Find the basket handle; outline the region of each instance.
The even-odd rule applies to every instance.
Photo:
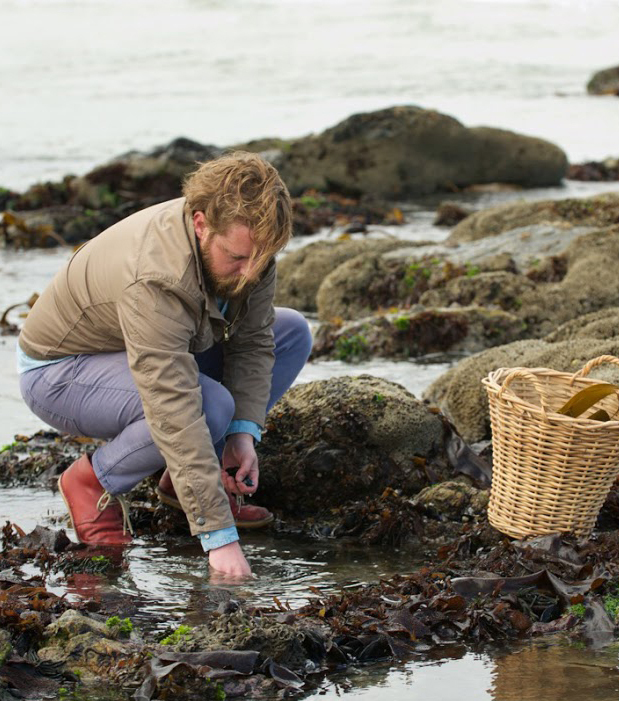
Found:
[[[497,396],[501,400],[504,391],[513,380],[519,377],[524,378],[532,382],[539,396],[541,409],[544,419],[547,419],[547,406],[544,397],[543,386],[535,375],[524,368],[514,368],[506,377],[498,391]]]
[[[611,363],[619,366],[619,358],[611,355],[602,355],[591,360],[585,364],[582,369],[574,373],[570,381],[570,385],[573,385],[574,381],[579,377],[586,377],[593,368],[605,363]]]

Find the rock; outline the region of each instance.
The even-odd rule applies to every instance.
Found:
[[[443,265],[444,260],[434,256],[419,256],[411,255],[417,247],[406,247],[404,256],[397,254],[400,247],[396,245],[391,253],[368,252],[347,260],[326,276],[320,285],[316,297],[318,316],[321,321],[337,321],[360,318],[370,315],[373,311],[395,307],[401,309],[417,303],[421,294],[431,287],[444,284],[445,280],[467,272],[464,266]]]
[[[427,261],[432,254],[449,257],[433,270],[446,269],[451,263],[452,271],[448,277],[436,277],[430,266],[425,287],[416,287],[419,294],[415,301],[428,305],[468,304],[472,303],[501,306],[519,317],[527,326],[526,336],[541,338],[555,330],[557,326],[570,320],[606,307],[619,306],[619,279],[616,274],[614,262],[619,255],[619,224],[602,228],[569,227],[564,230],[557,226],[540,224],[502,233],[497,236],[460,245],[451,252],[445,247],[401,249],[383,254],[381,264],[393,277],[404,265],[411,265],[410,253],[416,249]],[[346,309],[344,301],[348,299],[348,285],[357,292],[355,312],[371,279],[371,270],[366,270],[364,278],[357,279],[351,274],[348,283],[336,269],[322,284],[333,283],[325,303],[329,312]],[[490,250],[526,274],[526,278],[505,272],[484,273],[475,261],[485,261]],[[387,307],[397,302],[382,299],[383,306]],[[403,294],[401,283],[394,294]],[[386,261],[393,262],[390,269]],[[469,260],[462,267],[462,260]]]
[[[517,273],[518,271],[515,260],[514,260],[510,252],[499,252],[480,257],[475,263],[471,263],[468,265],[479,269],[479,272],[497,272],[501,271],[509,273]]]
[[[225,146],[224,152],[237,151],[246,151],[259,154],[263,158],[279,169],[285,153],[290,148],[291,140],[282,139],[277,137],[265,137],[256,139],[226,147]]]
[[[300,236],[310,235],[324,228],[332,230],[337,227],[343,230],[343,234],[362,233],[367,233],[369,225],[379,225],[392,226],[404,223],[404,215],[401,209],[385,202],[381,202],[371,195],[365,195],[355,198],[335,193],[325,193],[310,190],[293,199],[293,236]]]
[[[413,495],[427,483],[424,467],[424,460],[442,451],[444,431],[441,419],[399,385],[377,378],[364,375],[357,377],[345,377],[295,386],[273,407],[267,419],[267,429],[258,447],[261,469],[261,503],[291,518],[318,518],[318,514],[344,503],[376,496],[389,487],[401,489],[404,494]]]
[[[535,289],[535,284],[524,276],[508,272],[498,271],[496,272],[481,272],[470,275],[459,276],[448,281],[444,286],[435,288],[427,291],[421,295],[419,302],[427,307],[447,307],[453,304],[464,306],[472,305],[497,308],[507,311],[518,311],[522,305],[522,297],[525,292]]]
[[[52,552],[60,553],[67,549],[71,542],[67,536],[64,528],[57,531],[38,525],[37,525],[34,530],[20,539],[19,543],[20,547],[27,548],[38,549],[42,547]]]
[[[562,222],[517,227],[507,230],[499,234],[464,242],[411,246],[404,246],[384,254],[385,259],[411,260],[415,259],[432,260],[437,258],[463,268],[459,274],[473,275],[477,273],[504,270],[508,272],[529,274],[547,258],[553,257],[558,258],[565,254],[571,242],[586,234],[599,231],[600,226],[570,226]]]
[[[480,490],[463,481],[450,480],[424,488],[415,498],[415,503],[421,506],[433,516],[442,516],[457,521],[466,516],[479,516],[486,510],[489,496],[488,491]]]
[[[4,203],[3,208],[14,210],[36,210],[44,208],[51,208],[64,205],[70,202],[71,196],[71,185],[76,176],[66,175],[61,182],[53,182],[37,183],[33,185],[24,193],[12,193]]]
[[[619,351],[619,338],[602,342],[594,338],[581,338],[554,343],[538,340],[519,341],[487,350],[461,361],[432,384],[424,394],[424,398],[437,405],[454,423],[466,442],[474,442],[490,438],[490,425],[486,392],[480,381],[498,367],[549,367],[560,371],[577,372],[591,359],[604,354],[617,355]],[[590,376],[596,377],[604,371],[596,369]]]
[[[457,225],[450,235],[448,241],[453,244],[474,241],[478,239],[497,235],[510,231],[542,224],[546,225],[563,226],[566,230],[577,225],[594,227],[609,226],[619,222],[619,193],[608,193],[588,198],[572,198],[561,200],[548,200],[536,202],[521,202],[507,204],[477,212],[468,217]]]
[[[161,201],[180,196],[182,182],[185,176],[196,168],[196,163],[211,160],[222,153],[222,149],[214,146],[201,144],[182,137],[164,146],[160,146],[146,153],[132,151],[117,157],[105,164],[96,168],[85,176],[75,179],[71,182],[72,198],[77,204],[95,209],[105,206],[115,207],[124,201],[149,200]]]
[[[297,668],[302,667],[308,656],[303,647],[304,637],[302,629],[298,626],[289,625],[268,617],[259,617],[249,614],[241,607],[234,612],[213,618],[207,624],[196,626],[173,647],[174,650],[190,652],[228,650],[252,650],[260,653],[260,660],[270,658],[281,664]]]
[[[593,240],[583,236],[600,232],[599,226],[570,226],[563,223],[525,226],[492,236],[454,245],[436,244],[398,245],[384,252],[368,252],[345,261],[325,277],[316,296],[319,320],[327,321],[362,318],[382,309],[403,308],[419,303],[429,306],[445,306],[451,304],[491,304],[515,312],[521,308],[520,315],[528,324],[525,296],[529,294],[534,305],[538,305],[540,295],[546,294],[545,288],[535,295],[535,282],[561,282],[566,276],[570,259],[574,262],[592,245]],[[612,259],[613,243],[609,236],[606,264]],[[545,327],[541,330],[532,330],[530,335],[544,335],[553,329]],[[567,320],[564,315],[558,323]]]
[[[451,117],[415,106],[398,106],[370,113],[356,114],[322,133],[293,141],[279,170],[294,195],[310,188],[358,195],[366,192],[385,199],[404,199],[443,190],[448,191],[475,183],[505,182],[530,187],[558,185],[567,170],[567,160],[563,151],[549,142],[487,127],[467,128]]]
[[[374,252],[388,250],[402,244],[396,238],[384,239],[331,241],[321,241],[312,243],[284,256],[277,262],[277,286],[275,298],[275,305],[288,306],[303,311],[316,312],[316,294],[325,277],[342,263],[360,254],[369,255]]]
[[[544,338],[545,341],[552,343],[582,338],[609,340],[619,336],[619,307],[608,307],[601,310],[577,317],[561,325],[553,332]]]
[[[597,72],[593,75],[587,84],[587,93],[595,95],[619,95],[619,66],[604,69]]]
[[[452,227],[473,213],[473,211],[462,206],[457,203],[446,201],[448,202],[442,202],[437,209],[436,216],[433,223],[436,226],[441,226]]]
[[[379,314],[343,325],[328,322],[320,326],[316,334],[313,351],[314,357],[326,356],[349,362],[357,362],[371,357],[406,358],[442,352],[477,352],[482,349],[511,342],[521,337],[526,327],[517,316],[495,309],[484,309],[480,307],[446,309],[426,309],[422,311],[404,310],[397,313]]]
[[[105,676],[121,659],[130,657],[130,647],[112,638],[111,633],[104,623],[89,618],[74,610],[68,610],[54,623],[48,626],[45,631],[46,641],[38,653],[42,660],[52,662],[63,662],[70,671],[77,671],[84,682]]]
[[[183,179],[197,167],[198,162],[210,161],[224,151],[219,148],[180,138],[146,153],[134,151],[120,156],[79,178],[68,176],[60,183],[37,184],[23,194],[0,192],[0,202],[11,209],[0,220],[0,238],[10,245],[25,247],[80,243],[93,237],[126,216],[156,203],[180,196]],[[399,208],[370,196],[354,199],[335,193],[318,193],[312,190],[293,201],[293,231],[295,235],[309,235],[324,227],[342,226],[349,232],[365,231],[369,224],[398,225],[404,223],[404,215]],[[265,148],[260,154],[277,165],[282,153],[270,139],[248,144],[254,150]]]
[[[88,617],[73,609],[64,612],[57,621],[49,625],[46,629],[45,635],[49,643],[58,643],[80,635],[88,634],[92,634],[98,637],[107,637],[112,638],[111,632],[103,622]]]
[[[619,180],[619,159],[615,158],[608,158],[601,162],[596,162],[592,161],[580,164],[576,164],[570,165],[567,175],[567,179],[582,181],[610,182]]]
[[[608,307],[619,306],[619,283],[614,262],[619,254],[619,225],[614,227],[587,234],[572,241],[565,254],[566,273],[560,282],[537,286],[531,290],[524,291],[521,297],[521,307],[518,313],[527,324],[529,336],[542,337],[555,330],[558,325],[586,314]]]
[[[403,282],[404,270],[400,263],[390,263],[380,255],[362,254],[348,260],[330,272],[320,283],[316,296],[316,303],[319,320],[332,321],[365,317],[378,308],[386,308],[392,305],[394,300],[399,300],[398,307],[405,307],[406,286]],[[417,300],[409,298],[410,303]]]

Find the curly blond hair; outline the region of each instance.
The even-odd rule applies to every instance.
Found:
[[[255,245],[252,257],[258,268],[264,268],[270,259],[287,244],[292,232],[292,205],[290,195],[277,170],[257,154],[242,151],[238,151],[199,165],[198,169],[186,177],[183,187],[183,195],[192,214],[199,211],[204,213],[207,227],[216,235],[223,235],[233,223],[241,223],[250,228]]]

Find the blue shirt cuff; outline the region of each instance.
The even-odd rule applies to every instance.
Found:
[[[234,420],[230,422],[225,434],[226,437],[231,434],[240,433],[247,433],[253,436],[256,442],[261,442],[261,427],[255,422],[248,420]]]
[[[200,533],[198,536],[205,552],[207,552],[212,549],[218,548],[239,540],[238,532],[235,526],[230,527],[206,533]]]

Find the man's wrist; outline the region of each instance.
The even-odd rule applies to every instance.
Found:
[[[230,527],[210,532],[198,534],[198,537],[205,552],[215,549],[239,540],[238,532],[235,526]]]
[[[254,437],[255,442],[261,442],[262,429],[258,424],[252,421],[236,419],[236,420],[231,421],[225,433],[226,438],[227,436],[239,433],[246,433]]]

